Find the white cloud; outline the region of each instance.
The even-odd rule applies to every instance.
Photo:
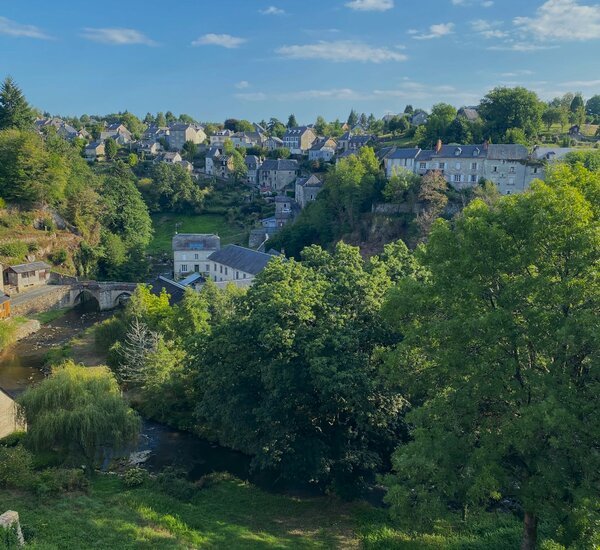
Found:
[[[560,85],[566,88],[571,89],[575,89],[591,87],[600,87],[600,80],[576,80],[572,81],[562,82]]]
[[[41,39],[50,39],[51,37],[46,34],[36,26],[20,24],[14,21],[4,17],[0,17],[0,35],[5,35],[15,37],[23,37]]]
[[[347,7],[357,11],[386,11],[392,9],[394,6],[394,0],[353,0],[345,4]]]
[[[231,49],[237,48],[246,42],[246,39],[232,36],[228,34],[216,34],[210,33],[200,37],[192,42],[192,46],[213,45]]]
[[[482,7],[487,8],[491,7],[495,4],[493,0],[451,0],[451,3],[455,6],[461,6],[465,7],[472,6],[476,4]]]
[[[534,72],[530,70],[526,69],[522,69],[524,70],[519,70],[508,72],[500,73],[499,77],[500,76],[506,78],[515,78],[519,76],[529,76],[534,74]]]
[[[284,15],[286,12],[282,9],[275,6],[269,6],[268,8],[261,10],[258,12],[264,15]]]
[[[501,22],[497,21],[489,21],[481,19],[477,20],[471,21],[471,27],[474,32],[476,32],[486,39],[499,38],[504,38],[508,36],[508,32],[505,31],[499,28],[502,24]]]
[[[121,28],[85,28],[81,36],[89,40],[101,43],[113,45],[142,45],[153,46],[157,44],[138,30],[133,29]]]
[[[503,44],[501,44],[487,47],[487,50],[494,51],[504,51],[527,52],[532,52],[553,49],[557,48],[557,46],[552,46],[533,43],[527,42],[523,42],[508,40]]]
[[[575,0],[548,0],[538,8],[534,17],[518,17],[514,19],[514,24],[521,29],[529,32],[535,38],[541,41],[555,40],[566,41],[580,41],[600,39],[600,5],[584,5]]]
[[[250,85],[248,81],[243,80],[235,84],[235,87],[238,89],[245,89],[249,88]]]
[[[353,62],[351,61],[379,63],[389,61],[405,61],[408,57],[404,54],[386,47],[375,47],[364,43],[351,41],[321,41],[313,44],[284,46],[277,49],[276,53],[285,57],[296,59],[318,59],[336,62]]]
[[[419,33],[413,29],[409,30],[409,34],[412,34],[414,39],[419,40],[423,40],[436,39],[453,33],[454,23],[443,23],[439,24],[435,24],[430,26],[428,32],[423,33]]]
[[[321,100],[346,100],[351,101],[364,100],[372,98],[372,94],[367,94],[348,88],[340,88],[338,89],[327,89],[319,90],[315,89],[287,92],[267,93],[263,92],[249,93],[241,93],[235,94],[236,98],[241,100],[258,102],[259,101],[281,101],[285,102],[290,101]]]

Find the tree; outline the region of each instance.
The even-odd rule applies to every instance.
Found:
[[[519,144],[527,146],[528,144],[528,140],[525,133],[523,129],[519,128],[509,128],[506,133],[503,139],[503,142],[509,144]]]
[[[140,419],[123,399],[115,378],[106,367],[87,368],[68,361],[53,369],[49,377],[24,393],[19,400],[27,425],[27,444],[37,451],[58,451],[67,459],[74,460],[83,459],[92,474],[94,466],[102,461],[105,453],[110,449],[118,449],[135,440],[140,428]]]
[[[130,153],[127,158],[127,162],[130,167],[134,167],[138,164],[139,160],[138,155],[134,153]]]
[[[200,188],[189,173],[181,166],[176,164],[158,163],[153,166],[151,173],[151,184],[143,187],[143,195],[150,209],[155,212],[160,211],[188,213],[195,213],[202,207],[207,191]]]
[[[299,126],[298,125],[296,118],[294,114],[291,114],[288,119],[287,126],[287,128],[291,128]]]
[[[156,351],[158,343],[159,337],[158,333],[150,331],[143,321],[138,317],[134,317],[130,323],[126,334],[122,344],[118,349],[120,359],[116,371],[117,376],[121,382],[129,385],[138,386],[143,385],[146,381],[148,377],[147,372],[147,365],[149,356]]]
[[[434,223],[443,211],[448,201],[447,191],[448,187],[446,180],[442,173],[438,171],[431,171],[421,178],[421,185],[419,191],[418,199],[423,204],[423,208],[417,217],[416,222],[420,230],[420,240],[425,241],[429,234]]]
[[[241,182],[245,180],[247,176],[248,170],[245,160],[242,154],[238,150],[234,150],[232,154],[233,158],[233,169],[234,177],[237,182]]]
[[[286,131],[286,126],[276,118],[271,118],[268,123],[267,128],[270,134],[277,137],[282,138]]]
[[[347,122],[347,123],[350,128],[354,128],[358,123],[358,116],[354,109],[352,109],[348,117]]]
[[[549,106],[542,115],[542,119],[543,123],[547,125],[547,130],[550,131],[552,125],[558,124],[562,127],[566,124],[566,120],[565,113],[563,109],[559,107],[551,107]]]
[[[404,113],[410,115],[414,113],[414,109],[412,105],[408,104],[408,106],[407,104],[404,110]]]
[[[163,112],[158,112],[156,118],[156,122],[157,126],[162,127],[166,127],[167,125],[167,120]]]
[[[402,333],[404,339],[391,357],[412,408],[406,419],[412,427],[412,442],[398,448],[393,459],[394,474],[388,481],[390,488],[387,498],[395,515],[429,523],[452,510],[483,509],[506,498],[522,508],[524,517],[523,550],[536,547],[536,528],[540,521],[561,527],[557,533],[565,547],[589,547],[575,543],[588,521],[597,521],[595,506],[600,460],[593,451],[600,435],[595,419],[600,412],[596,389],[600,380],[600,339],[594,323],[600,313],[600,287],[596,276],[600,252],[599,195],[600,179],[581,168],[560,167],[550,176],[548,185],[538,181],[530,193],[505,197],[490,205],[476,199],[454,223],[437,221],[425,252],[420,256],[429,275],[417,283],[408,280],[397,287],[385,309],[388,318]]]
[[[409,191],[418,188],[421,182],[421,177],[408,170],[400,168],[396,173],[395,172],[386,184],[383,194],[386,200],[393,203],[400,203],[404,202]]]
[[[186,141],[183,146],[182,153],[183,157],[190,162],[193,162],[198,152],[198,146],[192,141]]]
[[[115,139],[111,138],[107,138],[105,141],[105,153],[108,159],[113,160],[115,159],[118,153],[119,148],[117,143]]]
[[[576,113],[585,106],[585,103],[581,94],[575,94],[572,101],[571,102],[569,108],[571,112],[572,113]]]
[[[359,119],[359,122],[362,128],[365,129],[367,128],[368,123],[368,119],[366,114],[364,113],[362,113]]]
[[[326,121],[322,116],[318,116],[315,123],[314,127],[317,134],[320,135],[325,135],[327,132],[328,125]]]
[[[169,126],[177,122],[177,118],[171,111],[167,111],[165,114],[165,117],[166,125],[170,125]]]
[[[500,142],[509,128],[519,128],[523,130],[528,139],[536,136],[541,126],[541,118],[545,107],[536,94],[522,87],[510,88],[498,87],[487,94],[482,100],[479,107],[479,112],[485,122],[486,131],[493,141]]]
[[[207,342],[203,360],[198,365],[198,388],[201,394],[199,422],[210,427],[223,443],[252,454],[254,465],[262,470],[275,471],[285,479],[320,482],[347,496],[385,460],[389,444],[398,434],[401,402],[386,385],[373,353],[377,345],[388,337],[379,320],[379,308],[390,280],[384,270],[377,269],[372,272],[355,248],[340,243],[332,255],[315,246],[305,251],[304,262],[273,260],[255,280],[254,284],[238,303],[236,315],[215,327]]]
[[[595,117],[600,117],[600,95],[595,95],[588,100],[586,106],[587,113]]]
[[[0,130],[11,128],[15,128],[24,130],[31,129],[35,115],[26,100],[22,92],[11,77],[7,77],[4,81],[0,90]]]
[[[433,147],[438,139],[446,140],[449,128],[452,122],[456,119],[457,113],[456,108],[449,104],[441,103],[433,106],[431,114],[428,118],[425,127],[425,133],[419,145],[423,147]]]

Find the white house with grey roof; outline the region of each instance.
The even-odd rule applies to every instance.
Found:
[[[220,249],[220,240],[219,236],[212,234],[189,234],[181,233],[174,236],[172,240],[172,245],[174,265],[174,277],[179,278],[184,277],[191,273],[207,273],[211,270],[208,258],[212,253]]]
[[[228,245],[209,255],[210,269],[209,276],[214,282],[241,281],[246,281],[254,279],[266,266],[273,257],[272,255],[236,245]]]
[[[314,201],[323,188],[323,182],[314,174],[307,178],[297,178],[295,185],[295,201],[302,209],[310,202]]]

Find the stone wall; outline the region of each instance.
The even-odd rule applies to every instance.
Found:
[[[20,316],[24,316],[70,306],[71,304],[70,287],[66,286],[57,286],[47,292],[39,296],[32,296],[30,300],[15,304],[14,301],[11,305],[11,313],[13,317]]]
[[[25,429],[23,425],[18,421],[17,408],[15,401],[7,394],[0,389],[0,438],[4,437],[11,434],[16,431],[21,431]]]

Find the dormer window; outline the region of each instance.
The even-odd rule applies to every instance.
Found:
[[[474,157],[479,156],[480,152],[480,149],[479,148],[475,148],[474,152],[473,150],[473,155]]]
[[[459,147],[455,149],[455,156],[460,156],[462,153],[462,149]]]

